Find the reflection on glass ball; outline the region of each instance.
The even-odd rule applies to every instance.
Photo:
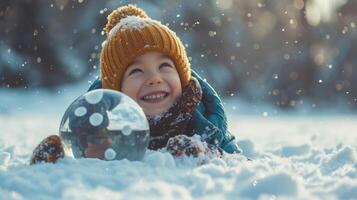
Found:
[[[105,160],[123,159],[134,160],[142,160],[149,143],[149,125],[144,113],[137,103],[123,93],[117,91],[105,89],[98,89],[89,92],[77,98],[69,107],[66,111],[62,119],[60,126],[60,135],[63,140],[67,152],[72,153],[75,158],[97,158]]]

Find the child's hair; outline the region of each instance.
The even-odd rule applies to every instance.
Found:
[[[121,82],[124,74],[127,68],[134,59],[138,56],[146,53],[150,51],[158,51],[168,56],[173,60],[179,75],[182,87],[185,87],[189,82],[191,74],[190,65],[184,46],[181,41],[171,29],[157,21],[149,18],[143,10],[130,4],[129,5],[120,7],[112,12],[108,17],[108,21],[104,29],[107,38],[102,47],[100,62],[102,86],[108,89],[121,90]]]

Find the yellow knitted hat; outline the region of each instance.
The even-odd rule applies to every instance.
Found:
[[[181,41],[171,29],[157,21],[149,18],[143,10],[130,4],[129,5],[120,7],[112,12],[108,17],[108,21],[104,29],[107,37],[106,41],[103,43],[100,60],[102,87],[108,89],[121,90],[121,82],[124,74],[128,66],[136,57],[151,51],[158,51],[170,57],[174,62],[179,75],[182,87],[185,87],[189,82],[191,74],[190,69],[190,64],[187,57],[185,49]]]

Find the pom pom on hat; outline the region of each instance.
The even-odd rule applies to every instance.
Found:
[[[148,17],[144,10],[138,8],[131,4],[129,4],[126,6],[120,7],[113,11],[107,18],[107,23],[103,30],[104,30],[105,33],[108,37],[108,35],[112,28],[116,26],[116,24],[118,24],[120,20],[129,16],[135,16],[143,18],[148,18]]]
[[[100,61],[100,65],[102,85],[103,89],[111,89],[121,91],[121,87],[123,76],[128,66],[136,57],[151,51],[155,51],[160,52],[170,57],[174,62],[179,75],[182,87],[187,86],[191,77],[190,65],[185,48],[181,41],[172,30],[159,22],[148,17],[145,11],[131,4],[120,7],[113,11],[108,17],[108,21],[104,29],[107,39],[102,46]]]

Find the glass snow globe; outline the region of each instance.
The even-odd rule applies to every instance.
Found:
[[[149,126],[145,114],[136,102],[126,95],[117,91],[105,89],[97,89],[84,94],[79,97],[69,106],[64,115],[61,122],[59,132],[64,144],[66,153],[71,154],[76,158],[97,158],[105,160],[119,160],[125,158],[129,160],[141,160],[145,153],[149,143]]]

